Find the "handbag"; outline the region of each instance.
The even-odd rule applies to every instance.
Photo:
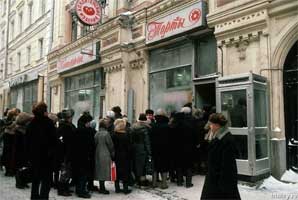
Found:
[[[111,181],[116,181],[117,178],[116,173],[116,166],[115,162],[111,162]]]

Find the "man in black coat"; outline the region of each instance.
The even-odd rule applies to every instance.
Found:
[[[78,120],[78,127],[75,134],[72,147],[73,151],[72,157],[74,178],[76,182],[76,193],[78,197],[85,198],[91,198],[91,196],[86,189],[87,183],[91,173],[90,168],[90,164],[94,158],[94,150],[95,146],[93,132],[90,127],[90,123],[93,119],[91,115],[85,112]]]
[[[168,124],[169,120],[167,116],[166,115],[165,111],[164,111],[160,109],[156,112],[155,120],[156,118],[156,122],[153,126],[151,132],[152,153],[153,165],[153,187],[157,187],[157,178],[159,173],[161,173],[162,180],[161,189],[165,189],[168,188],[166,180],[167,178],[167,172],[169,172],[170,166],[169,155],[170,157],[169,136],[170,128]]]
[[[236,150],[235,143],[233,137],[229,131],[226,127],[227,121],[223,115],[219,113],[215,113],[210,116],[209,121],[211,130],[213,133],[213,138],[209,147],[208,162],[208,171],[201,196],[201,199],[228,199],[230,200],[241,199],[238,189],[237,182]]]
[[[72,118],[74,114],[73,110],[68,109],[64,109],[61,113],[62,118],[59,123],[59,126],[57,130],[57,135],[59,143],[59,148],[57,148],[56,161],[57,161],[56,165],[59,166],[61,173],[58,183],[57,192],[58,190],[58,195],[65,196],[71,196],[69,189],[69,181],[71,177],[72,166],[71,165],[72,143],[72,142],[74,138],[76,129],[72,122]]]
[[[32,111],[34,115],[33,119],[28,126],[26,132],[26,136],[27,138],[26,142],[26,146],[30,162],[32,166],[32,180],[31,199],[49,199],[50,184],[52,176],[56,144],[55,127],[52,121],[48,118],[47,113],[47,105],[43,101],[34,106]]]

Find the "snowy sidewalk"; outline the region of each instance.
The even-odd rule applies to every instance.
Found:
[[[204,176],[195,176],[193,179],[194,187],[186,189],[185,187],[177,187],[176,185],[169,183],[169,189],[165,190],[155,189],[149,189],[141,190],[134,187],[132,193],[128,195],[120,194],[116,194],[114,191],[114,185],[110,182],[106,183],[107,188],[110,192],[110,195],[103,195],[96,192],[92,194],[92,199],[111,200],[199,200],[204,181]],[[271,177],[263,181],[263,183],[258,187],[250,187],[239,182],[239,187],[241,198],[244,200],[268,200],[272,199],[285,200],[298,200],[298,184],[288,184],[278,181]],[[1,171],[0,174],[0,200],[29,200],[30,194],[30,189],[22,190],[15,188],[15,179],[10,177],[5,177]],[[50,194],[51,200],[68,200],[81,199],[74,196],[65,198],[57,195],[56,190],[52,189]],[[291,179],[298,181],[297,177],[294,177],[295,175],[290,174]]]

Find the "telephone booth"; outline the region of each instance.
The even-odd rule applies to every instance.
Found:
[[[216,88],[217,102],[216,101],[217,111],[223,113],[228,119],[228,125],[231,132],[235,139],[236,146],[238,151],[237,160],[238,175],[241,177],[247,178],[252,181],[257,180],[266,176],[270,173],[269,133],[270,129],[269,118],[269,107],[268,86],[266,78],[252,73],[245,74],[240,74],[217,78]]]

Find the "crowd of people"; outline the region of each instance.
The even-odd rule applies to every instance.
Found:
[[[41,102],[33,106],[32,115],[15,108],[7,110],[1,122],[0,146],[2,143],[1,169],[5,169],[5,176],[15,176],[16,188],[23,189],[28,187],[28,182],[32,182],[31,193],[31,199],[48,199],[50,188],[53,187],[57,189],[58,195],[70,196],[75,192],[78,197],[85,198],[91,198],[91,192],[97,191],[102,194],[110,194],[105,187],[105,181],[114,181],[116,193],[130,194],[133,185],[140,187],[158,187],[162,189],[167,189],[169,181],[188,188],[193,186],[192,179],[193,173],[207,173],[207,146],[214,137],[210,135],[210,126],[208,122],[210,114],[216,111],[209,106],[201,110],[192,108],[191,104],[187,104],[178,112],[172,112],[169,116],[163,109],[159,109],[155,112],[149,109],[140,114],[136,122],[130,124],[125,115],[122,115],[120,106],[116,106],[107,112],[105,117],[98,119],[98,125],[88,111],[82,113],[75,126],[73,121],[74,111],[70,109],[64,109],[57,114],[47,113],[47,105]],[[111,166],[114,162],[116,167],[116,178],[112,176]],[[94,185],[94,181],[99,181],[99,188]],[[152,181],[147,179],[148,175],[152,175]],[[74,185],[75,191],[71,190]]]

